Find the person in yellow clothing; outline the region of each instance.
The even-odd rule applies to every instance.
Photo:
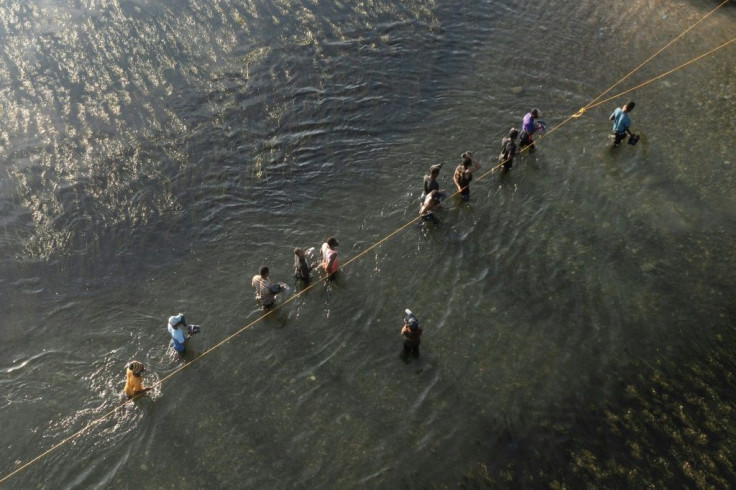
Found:
[[[142,374],[145,370],[144,365],[138,361],[133,361],[127,366],[126,373],[126,384],[123,392],[130,398],[140,394],[145,393],[151,390],[151,387],[142,387]]]

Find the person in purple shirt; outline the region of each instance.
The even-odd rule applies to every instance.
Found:
[[[620,108],[616,108],[609,118],[613,123],[614,146],[618,146],[628,133],[631,138],[636,138],[629,128],[631,124],[631,120],[628,114],[635,108],[635,102],[631,101]]]
[[[537,120],[541,115],[540,111],[536,108],[532,108],[530,112],[525,115],[522,122],[520,138],[520,147],[522,151],[526,146],[530,147],[529,152],[531,153],[535,151],[535,146],[533,142],[533,135],[538,131],[542,131],[545,127],[542,122]]]

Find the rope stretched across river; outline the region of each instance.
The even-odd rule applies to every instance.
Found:
[[[539,140],[546,138],[555,131],[572,120],[580,117],[588,110],[608,102],[616,98],[649,84],[712,54],[736,41],[734,38],[709,51],[634,87],[602,100],[605,95],[632,75],[716,11],[731,0],[724,1],[692,25],[618,81],[589,102],[575,113],[571,115],[542,135]],[[153,383],[151,387],[157,387],[180,372],[209,355],[281,308],[285,306],[311,289],[327,280],[329,276],[323,276],[244,326],[209,348],[190,361],[183,364],[164,377]],[[112,415],[118,410],[143,395],[138,395],[119,404],[112,409],[96,418],[74,433],[68,436],[34,458],[21,465],[11,472],[0,478],[1,485],[61,447],[72,441]],[[396,235],[422,218],[417,216],[397,228],[344,263],[342,267],[344,268],[389,240]],[[480,180],[501,168],[509,160],[505,160],[492,167],[486,172],[478,176],[477,180]],[[520,155],[532,147],[528,146],[519,151]],[[451,195],[458,195],[460,190]]]

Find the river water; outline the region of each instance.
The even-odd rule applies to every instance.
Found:
[[[735,65],[736,44],[566,122],[573,114],[720,3],[702,0],[449,2],[445,1],[5,0],[0,1],[0,206],[2,217],[0,467],[2,477],[43,455],[3,483],[10,488],[549,488],[727,487],[736,483],[736,320]],[[293,247],[317,247],[329,236],[337,236],[342,269],[336,280],[278,300],[282,306],[262,320],[249,283],[261,264],[270,266],[272,278],[292,284]],[[615,89],[612,96],[728,42],[736,29],[736,5],[731,1]],[[431,163],[444,163],[439,183],[450,190],[452,170],[467,149],[482,162],[467,203],[446,199],[434,225],[411,224],[382,241],[416,217],[422,177]],[[521,155],[508,175],[491,172],[503,136],[532,107],[539,107],[550,129],[534,154]],[[203,328],[181,361],[169,350],[165,319],[180,311]],[[608,115],[630,98],[638,102],[631,119],[640,144],[610,148]],[[151,395],[120,408],[125,366],[132,358],[144,362]],[[405,307],[415,311],[425,328],[420,358],[402,361],[400,331]]]

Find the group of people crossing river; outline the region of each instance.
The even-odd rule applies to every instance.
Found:
[[[543,133],[546,128],[546,123],[539,119],[541,113],[538,108],[533,108],[523,117],[521,131],[513,126],[501,142],[501,148],[498,158],[498,164],[501,174],[508,172],[513,166],[514,159],[517,154],[517,150],[523,151],[528,148],[529,153],[535,152],[534,135]],[[441,190],[437,180],[442,164],[434,164],[429,167],[429,173],[424,176],[423,189],[420,199],[419,216],[424,221],[437,222],[434,212],[447,195],[445,191]],[[461,201],[468,201],[470,196],[470,184],[473,178],[473,174],[481,168],[480,164],[473,156],[469,150],[461,155],[461,162],[456,168],[453,174],[453,182]],[[611,137],[614,141],[613,145],[617,146],[629,135],[628,144],[635,145],[639,140],[639,136],[630,131],[631,120],[628,114],[635,108],[635,102],[630,101],[622,107],[615,109],[608,119],[614,122]],[[520,145],[515,142],[518,136]]]
[[[304,250],[298,247],[294,251],[294,277],[303,284],[309,283],[311,276],[311,270],[320,268],[327,278],[334,278],[339,266],[337,247],[339,243],[335,237],[330,237],[322,245],[320,251],[321,260],[309,264],[307,259],[314,249]],[[259,273],[252,278],[251,284],[255,292],[256,302],[265,310],[273,307],[277,295],[283,292],[289,292],[289,286],[282,282],[275,283],[270,280],[268,266],[264,265],[259,268]],[[183,312],[168,318],[167,327],[170,338],[169,346],[180,355],[184,355],[189,341],[193,336],[201,331],[201,326],[188,324]],[[133,359],[126,367],[126,380],[124,388],[124,394],[131,398],[148,392],[151,388],[142,386],[142,375],[145,370],[144,363]]]
[[[501,142],[501,150],[498,157],[498,165],[502,174],[508,172],[513,166],[513,162],[519,148],[523,151],[527,148],[530,153],[535,151],[534,136],[542,133],[546,128],[544,121],[539,120],[541,113],[538,108],[532,108],[523,118],[520,131],[513,126]],[[327,278],[333,278],[339,266],[337,247],[339,243],[335,237],[329,237],[320,248],[320,260],[309,264],[308,259],[314,249],[294,248],[294,277],[303,283],[309,283],[312,269],[320,269]],[[424,176],[423,191],[420,197],[419,215],[423,221],[438,222],[433,213],[447,195],[441,188],[437,180],[442,164],[431,165],[428,174]],[[291,290],[284,282],[272,282],[268,266],[263,265],[252,279],[251,284],[255,292],[256,300],[264,310],[274,306],[277,294]],[[197,325],[189,325],[182,313],[169,317],[167,327],[170,337],[170,347],[181,355],[185,354],[187,342],[202,329]],[[470,197],[470,185],[474,173],[482,167],[470,151],[461,155],[461,162],[453,172],[453,182],[462,202],[468,201]],[[635,106],[635,102],[629,101],[624,106],[615,109],[609,118],[613,123],[612,138],[616,147],[629,135],[628,144],[635,145],[640,137],[630,131],[631,120],[629,115]],[[404,341],[404,356],[413,355],[418,356],[422,330],[416,316],[407,309],[401,331]],[[142,373],[146,370],[142,362],[133,360],[126,367],[125,395],[132,397],[145,393],[152,388],[142,386]],[[516,138],[520,141],[517,147]]]

